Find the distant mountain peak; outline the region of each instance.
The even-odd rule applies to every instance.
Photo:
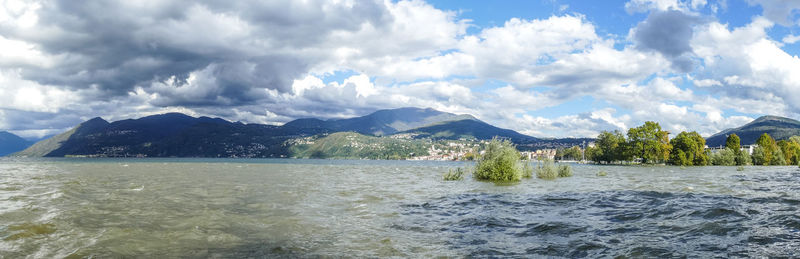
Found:
[[[706,141],[707,145],[713,147],[725,145],[726,137],[734,133],[740,137],[742,145],[746,145],[753,144],[758,137],[764,133],[767,133],[777,140],[786,139],[794,135],[800,135],[800,121],[785,117],[770,115],[764,115],[740,127],[723,130],[707,138]]]
[[[748,124],[758,123],[768,121],[778,121],[785,122],[796,123],[800,124],[800,121],[795,120],[790,118],[783,117],[771,115],[765,115],[760,117],[749,123]]]
[[[284,127],[301,130],[306,129],[308,133],[318,133],[322,131],[332,132],[351,131],[369,135],[390,135],[398,132],[430,125],[447,121],[468,119],[473,120],[478,120],[470,115],[443,112],[430,108],[402,107],[403,108],[387,109],[378,110],[364,116],[345,119],[336,119],[324,120],[312,118],[304,118],[295,120],[284,124]]]
[[[88,124],[105,123],[107,124],[109,122],[99,117],[95,117],[82,123],[80,124]]]

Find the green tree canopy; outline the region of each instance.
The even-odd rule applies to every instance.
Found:
[[[795,142],[790,139],[789,141],[785,140],[778,141],[777,144],[782,152],[784,157],[785,164],[797,165],[799,160],[800,152],[800,143]]]
[[[756,144],[763,149],[763,153],[764,155],[763,159],[763,163],[757,165],[770,165],[773,158],[773,155],[778,147],[775,141],[768,133],[764,133],[757,139]]]
[[[725,147],[732,150],[733,151],[737,154],[741,151],[741,147],[740,140],[739,136],[734,133],[731,133],[727,138]]]
[[[585,150],[585,157],[587,160],[597,162],[595,163],[600,163],[600,158],[602,155],[602,151],[599,147],[593,146],[588,146]]]
[[[778,148],[773,151],[772,160],[770,161],[770,165],[786,165],[786,162],[785,157],[781,149],[779,148]]]
[[[628,142],[634,156],[636,156],[642,159],[642,163],[653,163],[667,160],[671,148],[668,137],[668,132],[662,130],[659,124],[651,121],[647,121],[641,126],[629,129],[628,134]]]
[[[563,153],[563,157],[564,159],[573,160],[580,160],[582,157],[582,152],[579,146],[574,146],[572,147],[564,150]]]
[[[680,133],[670,141],[672,148],[672,152],[670,152],[670,164],[685,166],[698,165],[709,165],[709,160],[708,156],[705,152],[705,140],[696,132],[684,132],[686,131]]]
[[[600,163],[600,162],[611,163],[617,161],[629,160],[626,149],[626,143],[624,135],[620,131],[616,130],[612,132],[604,131],[597,136],[596,147],[599,151],[593,151],[593,161]]]
[[[763,147],[759,146],[753,149],[752,157],[752,164],[755,165],[767,165],[770,164],[766,162],[765,155],[765,151]]]

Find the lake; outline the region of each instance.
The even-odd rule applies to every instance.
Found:
[[[747,167],[742,172],[733,167],[653,167],[573,165],[574,176],[555,180],[526,179],[517,184],[505,185],[474,181],[468,175],[463,181],[442,181],[442,174],[455,167],[472,165],[457,162],[257,159],[1,159],[0,168],[0,258],[169,257],[366,257],[503,256],[626,257],[800,257],[800,170],[796,167]],[[608,176],[596,176],[602,169]]]

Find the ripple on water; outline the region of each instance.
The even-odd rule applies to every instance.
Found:
[[[730,196],[644,191],[605,191],[589,193],[566,193],[535,195],[511,194],[462,194],[443,197],[419,204],[401,205],[401,216],[390,227],[403,231],[438,235],[452,249],[470,256],[510,256],[533,255],[578,257],[664,257],[769,256],[797,256],[800,245],[800,218],[795,211],[784,211],[779,208],[793,205],[794,200],[778,198],[739,198]],[[753,213],[759,211],[770,211],[770,213]]]
[[[6,241],[12,241],[20,239],[29,238],[41,235],[46,235],[54,233],[56,230],[55,225],[50,223],[37,224],[35,223],[23,223],[9,226],[3,231],[11,234],[3,238]]]

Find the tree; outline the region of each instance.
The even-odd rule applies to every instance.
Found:
[[[669,163],[682,166],[701,165],[706,165],[709,163],[709,159],[704,149],[705,141],[697,132],[687,132],[683,131],[670,141],[672,149],[670,156]]]
[[[755,165],[767,165],[770,163],[766,162],[766,161],[764,148],[760,146],[753,148],[752,159],[752,164]]]
[[[727,137],[725,147],[732,150],[733,151],[737,154],[742,151],[741,150],[740,139],[734,132]]]
[[[563,149],[562,158],[573,160],[577,160],[581,159],[581,151],[580,147],[576,146],[574,146],[568,149],[564,150]]]
[[[790,142],[794,142],[795,143],[800,144],[800,136],[791,136],[789,139]]]
[[[625,138],[620,131],[616,130],[612,132],[606,131],[601,132],[597,137],[596,146],[600,151],[595,151],[594,161],[599,163],[603,162],[610,163],[617,161],[629,160],[626,149]]]
[[[644,125],[634,128],[628,129],[628,142],[634,155],[642,159],[642,163],[653,163],[661,161],[665,161],[668,156],[670,148],[670,144],[668,141],[668,132],[662,130],[659,124],[648,120]]]
[[[692,163],[691,159],[687,157],[686,153],[682,150],[678,149],[671,152],[671,157],[669,163],[680,166],[690,166],[693,164]]]
[[[695,143],[697,143],[696,150],[694,150],[695,154],[693,162],[693,165],[698,166],[704,166],[710,164],[710,160],[708,155],[705,151],[705,140],[700,134],[695,131],[689,133],[690,137],[694,139]]]
[[[773,151],[772,160],[770,161],[770,165],[786,165],[786,162],[785,157],[781,149],[779,148],[778,148]]]
[[[795,142],[790,139],[789,141],[785,140],[778,141],[777,144],[784,156],[784,160],[785,164],[798,165],[798,156],[800,156],[800,143]]]
[[[773,155],[778,147],[774,139],[767,133],[763,133],[757,140],[756,143],[758,146],[763,148],[764,158],[763,156],[763,161],[762,165],[770,165],[773,158]]]
[[[596,163],[600,163],[600,158],[602,155],[602,150],[599,148],[595,146],[588,146],[585,150],[585,156],[586,160],[593,161]]]

